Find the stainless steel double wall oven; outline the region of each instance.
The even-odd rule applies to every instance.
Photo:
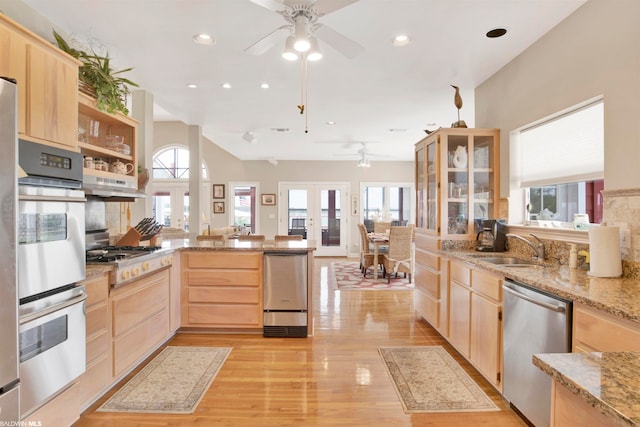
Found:
[[[21,413],[24,417],[65,389],[85,371],[86,360],[85,353],[86,339],[85,290],[76,283],[85,279],[85,196],[82,190],[82,155],[78,153],[20,140],[19,145],[19,163],[27,176],[19,177],[18,196],[18,296],[21,402]]]

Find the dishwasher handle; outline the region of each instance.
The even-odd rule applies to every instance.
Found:
[[[547,303],[537,300],[522,293],[506,285],[503,285],[503,290],[517,297],[537,305],[550,310],[561,313],[566,312],[565,307]]]

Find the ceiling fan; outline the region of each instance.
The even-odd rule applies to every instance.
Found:
[[[298,54],[305,53],[308,60],[320,59],[321,55],[317,46],[317,39],[321,40],[334,48],[348,58],[352,59],[364,51],[364,47],[336,31],[318,22],[319,18],[354,3],[359,0],[250,0],[251,2],[281,15],[287,23],[277,28],[245,49],[245,52],[255,55],[261,55],[273,47],[280,40],[284,39],[285,30],[290,34],[286,39],[283,55],[285,59],[294,60],[298,58]]]
[[[370,161],[370,157],[387,157],[381,154],[371,153],[367,148],[367,142],[358,142],[361,144],[361,148],[355,153],[349,154],[336,154],[336,156],[355,156],[359,157],[357,165],[359,167],[370,167],[371,165]]]

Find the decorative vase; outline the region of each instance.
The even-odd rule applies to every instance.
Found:
[[[138,175],[138,189],[140,190],[144,190],[149,180],[149,172],[147,168],[144,168]]]

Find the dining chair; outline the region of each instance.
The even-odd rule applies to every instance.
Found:
[[[379,258],[383,267],[383,277],[387,277],[389,284],[392,272],[397,278],[397,272],[404,272],[406,278],[408,273],[409,284],[412,280],[414,261],[414,252],[412,248],[413,244],[413,226],[393,226],[390,228],[389,239],[388,252],[380,255]]]
[[[365,225],[359,222],[358,226],[360,233],[361,238],[360,263],[360,268],[362,272],[364,277],[366,278],[366,273],[368,268],[374,265],[374,254],[375,253],[371,252],[369,238],[368,240],[367,231]]]
[[[242,235],[238,236],[238,240],[241,241],[264,241],[266,236],[262,235],[251,234],[249,235]]]
[[[388,229],[389,231],[391,226],[391,222],[374,222],[374,232],[377,233],[386,233]]]
[[[303,240],[302,237],[304,236],[300,235],[275,235],[274,238],[275,241],[292,241]]]

